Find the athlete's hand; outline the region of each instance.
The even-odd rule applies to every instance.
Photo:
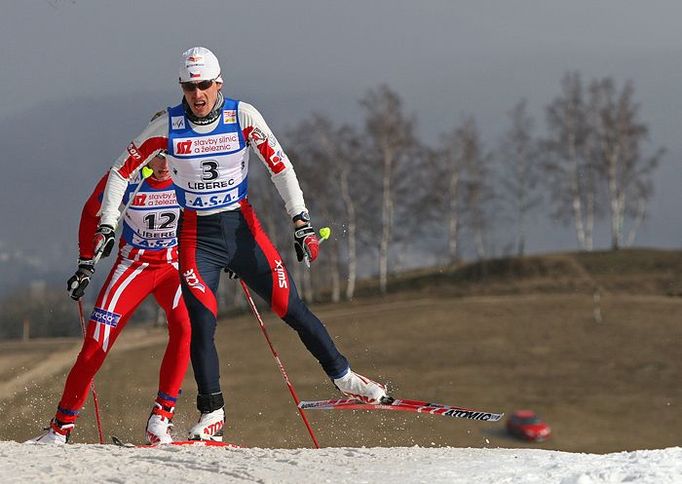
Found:
[[[78,268],[74,275],[67,280],[67,290],[71,298],[77,301],[84,295],[85,288],[87,287],[93,274],[94,274],[95,270],[94,266],[95,264],[93,260],[78,260]]]
[[[95,250],[94,248],[95,256],[95,261],[99,260],[100,257],[108,257],[115,243],[115,231],[113,227],[103,224],[98,227],[95,233],[94,240]]]
[[[319,240],[310,222],[303,223],[294,228],[294,243],[297,259],[300,262],[307,258],[309,262],[315,261],[318,256],[319,248]]]

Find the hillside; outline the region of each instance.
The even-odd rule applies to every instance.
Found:
[[[417,291],[455,295],[547,293],[551,292],[592,293],[595,289],[604,292],[677,296],[682,295],[682,251],[647,249],[627,249],[616,251],[574,252],[518,257],[509,257],[443,267],[404,272],[389,281],[389,292]],[[374,281],[363,281],[359,294],[373,294],[376,290]]]
[[[391,293],[384,299],[367,294],[350,303],[315,305],[315,309],[357,371],[387,382],[395,395],[502,411],[530,407],[545,417],[555,431],[551,441],[530,445],[507,437],[503,425],[456,421],[440,417],[395,413],[307,412],[322,446],[395,446],[526,447],[583,452],[609,452],[680,445],[682,422],[679,418],[682,327],[679,322],[682,299],[674,296],[682,257],[676,252],[654,251],[623,252],[618,254],[558,255],[487,262],[485,276],[481,265],[471,265],[434,274],[419,273],[405,274],[391,282]],[[221,320],[217,335],[227,407],[229,439],[249,446],[287,448],[309,446],[308,437],[254,318],[246,313]],[[70,360],[59,356],[63,351],[77,351],[78,339],[57,342],[0,343],[0,409],[5,417],[0,427],[0,440],[22,440],[35,434],[53,414]],[[164,346],[163,329],[130,328],[125,331],[96,381],[107,434],[119,434],[139,442],[155,391],[158,367]],[[338,394],[292,332],[261,306],[274,343],[302,399],[326,398]],[[195,386],[189,371],[175,421],[180,436],[195,420]],[[74,436],[75,443],[97,441],[90,400]],[[594,286],[600,287],[599,322],[595,322]]]

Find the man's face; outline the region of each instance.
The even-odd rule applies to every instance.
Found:
[[[214,81],[201,81],[195,82],[181,83],[185,100],[188,104],[194,115],[201,118],[207,116],[213,108],[217,99],[219,90],[222,88],[222,83],[218,83]]]
[[[168,162],[166,158],[162,156],[155,156],[148,164],[149,168],[151,168],[153,172],[152,176],[156,179],[160,181],[164,181],[170,179],[171,177],[170,171],[168,166]]]

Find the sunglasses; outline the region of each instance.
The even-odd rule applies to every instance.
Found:
[[[180,82],[183,91],[192,92],[196,91],[198,89],[202,91],[209,89],[213,84],[215,80],[206,80],[195,83],[191,82]]]

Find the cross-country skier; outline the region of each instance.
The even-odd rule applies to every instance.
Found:
[[[154,173],[146,179],[139,175],[123,186],[123,203],[127,203],[118,257],[99,294],[88,324],[82,349],[66,380],[65,387],[54,418],[44,433],[32,440],[36,442],[62,444],[66,443],[89,392],[91,382],[130,317],[145,298],[152,293],[167,315],[169,338],[160,369],[159,389],[146,429],[147,443],[171,443],[170,429],[175,405],[189,361],[190,327],[188,312],[181,294],[177,254],[178,250],[176,233],[179,216],[179,209],[166,158],[160,151],[151,160],[148,166]],[[83,208],[79,231],[79,255],[78,268],[67,284],[70,295],[75,301],[81,298],[95,270],[95,245],[94,236],[98,223],[98,215],[108,174],[100,180]]]
[[[168,158],[181,210],[181,218],[178,232],[183,294],[189,311],[192,327],[191,358],[198,389],[197,405],[201,414],[198,423],[189,430],[189,439],[222,440],[222,429],[225,420],[224,403],[219,380],[219,363],[214,341],[217,312],[216,294],[221,271],[228,268],[269,303],[273,311],[298,333],[299,337],[340,391],[370,403],[378,403],[386,394],[384,386],[351,371],[348,361],[337,349],[325,327],[300,299],[293,281],[280,256],[261,226],[247,197],[248,151],[251,146],[266,166],[292,220],[294,244],[298,260],[314,261],[318,257],[319,242],[311,223],[293,166],[258,110],[248,103],[224,97],[222,93],[223,81],[218,60],[212,52],[202,47],[195,47],[182,54],[179,82],[184,96],[182,102],[152,121],[117,160],[111,170],[105,192],[97,234],[99,249],[110,247],[119,215],[118,209],[128,182],[148,160],[161,150],[168,149]]]

